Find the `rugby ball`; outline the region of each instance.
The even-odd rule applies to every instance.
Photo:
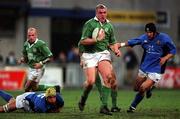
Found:
[[[95,28],[92,33],[92,38],[95,39],[97,38],[99,32],[99,28]]]
[[[104,30],[101,28],[95,28],[92,33],[92,38],[95,39],[98,37],[98,34],[102,34]]]

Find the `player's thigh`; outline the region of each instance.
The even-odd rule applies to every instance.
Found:
[[[93,85],[95,83],[96,75],[96,67],[91,67],[84,69],[84,70],[86,78],[86,81],[87,85]]]
[[[114,82],[115,78],[113,77],[112,70],[113,72],[112,67],[112,63],[111,65],[110,61],[106,60],[104,60],[98,63],[98,70],[100,73],[104,81],[104,83],[109,85],[110,84],[113,82]]]
[[[142,84],[140,88],[140,91],[143,92],[147,91],[148,90],[153,86],[155,82],[152,80],[148,78],[142,83]]]
[[[146,79],[146,77],[137,76],[134,83],[134,89],[135,91],[139,91],[140,87],[142,84]]]
[[[39,82],[43,75],[45,71],[45,69],[44,68],[40,69],[33,69],[31,68],[29,69],[28,80],[32,80],[36,82]]]

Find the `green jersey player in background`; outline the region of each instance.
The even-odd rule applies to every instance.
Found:
[[[37,38],[37,29],[33,28],[29,28],[27,32],[27,40],[24,44],[23,51],[22,50],[23,55],[18,62],[19,62],[19,64],[23,63],[27,63],[27,64],[29,67],[29,72],[27,81],[25,85],[25,92],[34,91],[38,90],[38,84],[44,73],[45,69],[45,64],[50,61],[53,56],[52,52],[50,51],[45,42]]]

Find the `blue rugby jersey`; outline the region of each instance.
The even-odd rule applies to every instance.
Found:
[[[40,94],[34,93],[32,93],[28,95],[24,98],[29,101],[30,106],[34,112],[44,113],[49,111],[50,110],[55,110],[55,109],[63,106],[64,104],[64,102],[59,93],[56,94],[56,105],[52,105],[47,103],[46,100],[45,95],[44,93]]]
[[[133,46],[137,45],[141,45],[141,46],[144,50],[144,52],[141,60],[140,69],[145,72],[154,73],[160,73],[160,74],[164,73],[165,69],[166,63],[165,64],[161,66],[160,63],[160,58],[168,54],[168,53],[172,54],[176,54],[176,48],[172,40],[167,34],[163,33],[157,33],[154,39],[148,39],[148,36],[145,34],[142,35],[137,38],[132,39],[128,40],[128,45],[133,47]]]

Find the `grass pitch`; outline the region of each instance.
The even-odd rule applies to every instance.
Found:
[[[78,89],[71,90],[69,89],[63,89],[62,92],[63,97],[65,101],[65,105],[61,113],[45,113],[47,114],[39,113],[26,113],[21,110],[16,111],[9,113],[0,113],[0,119],[180,119],[180,90],[161,90],[155,89],[153,92],[153,96],[149,99],[144,98],[144,99],[138,106],[136,112],[131,114],[127,113],[125,113],[134,97],[135,93],[131,90],[119,90],[118,95],[118,106],[122,108],[121,112],[117,113],[113,113],[113,116],[109,116],[105,115],[99,113],[100,102],[99,97],[97,90],[93,90],[89,96],[84,112],[80,112],[77,105],[78,101],[79,101],[82,90]],[[22,91],[12,91],[8,93],[10,93],[14,95],[15,96],[22,93]],[[0,105],[5,104],[5,103],[0,97]],[[109,107],[111,107],[111,101],[109,97]]]

